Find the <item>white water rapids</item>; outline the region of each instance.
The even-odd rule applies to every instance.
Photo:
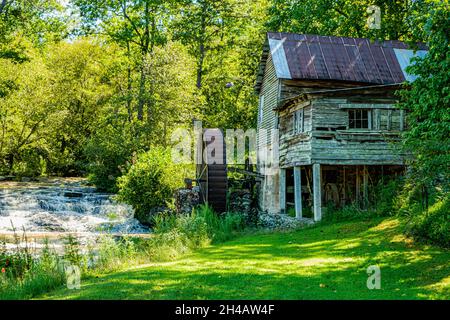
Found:
[[[60,179],[50,181],[46,183],[8,183],[0,182],[0,234],[13,231],[13,225],[19,234],[24,231],[29,232],[56,233],[128,233],[144,233],[149,231],[133,217],[133,211],[130,206],[115,202],[112,195],[98,192],[94,188],[84,185],[83,180],[74,180]]]

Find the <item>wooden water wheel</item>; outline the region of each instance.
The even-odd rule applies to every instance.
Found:
[[[200,186],[202,197],[202,202],[206,203],[210,206],[217,212],[225,212],[227,208],[227,190],[228,184],[227,175],[226,154],[226,150],[224,138],[222,131],[219,129],[204,129],[203,156],[204,154],[202,164],[197,165],[197,172],[196,176],[198,185]]]

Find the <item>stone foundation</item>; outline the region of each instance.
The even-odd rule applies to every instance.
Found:
[[[175,193],[174,198],[175,196],[175,206],[177,214],[190,214],[194,208],[200,204],[200,191],[199,187],[194,187],[191,189],[185,189],[187,188],[178,189]]]

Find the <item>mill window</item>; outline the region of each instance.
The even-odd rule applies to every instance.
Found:
[[[295,111],[293,114],[293,119],[294,129],[293,127],[294,134],[298,134],[299,133],[304,132],[304,109],[302,109]]]
[[[371,111],[365,110],[349,110],[349,128],[352,129],[369,129],[369,112]]]

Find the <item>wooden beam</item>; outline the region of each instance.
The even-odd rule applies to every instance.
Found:
[[[279,174],[279,196],[280,212],[281,214],[285,214],[286,212],[286,169],[280,169]]]
[[[294,168],[294,184],[295,204],[295,212],[297,220],[302,218],[302,205],[301,184],[301,167],[297,166],[295,167]]]
[[[360,179],[359,166],[356,166],[355,173],[355,198],[356,204],[360,205]]]
[[[313,190],[314,212],[314,221],[320,221],[322,216],[321,203],[321,169],[320,164],[316,163],[314,164],[313,165]]]
[[[363,174],[363,204],[365,209],[369,208],[368,207],[368,169],[366,165],[364,165]]]

